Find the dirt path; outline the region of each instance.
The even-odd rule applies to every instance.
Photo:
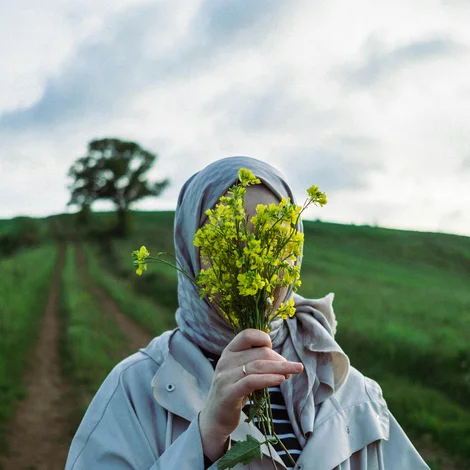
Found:
[[[119,307],[112,297],[89,278],[86,268],[86,259],[83,251],[77,243],[76,247],[78,268],[84,282],[88,290],[98,299],[103,313],[113,318],[127,339],[130,353],[136,352],[141,348],[147,346],[153,337],[149,333],[120,311]]]
[[[9,442],[10,452],[8,456],[0,457],[0,464],[6,470],[63,470],[70,441],[69,425],[67,421],[67,386],[61,375],[61,371],[58,344],[60,333],[60,327],[58,311],[62,268],[64,263],[65,254],[64,247],[60,245],[58,261],[56,266],[45,312],[37,342],[32,353],[30,362],[24,379],[27,389],[27,396],[20,404],[11,424],[9,435]]]

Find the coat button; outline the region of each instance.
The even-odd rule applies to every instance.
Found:
[[[166,386],[166,390],[169,392],[171,392],[175,390],[175,385],[173,384],[169,384]]]
[[[295,470],[301,470],[303,469],[303,465],[302,464],[298,464],[295,466]]]

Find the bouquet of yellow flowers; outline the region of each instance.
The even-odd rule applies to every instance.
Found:
[[[277,319],[287,319],[295,314],[294,302],[292,298],[276,307],[275,299],[280,289],[292,287],[294,293],[301,284],[299,259],[302,255],[304,236],[299,230],[301,213],[312,203],[321,206],[327,204],[326,196],[315,184],[307,190],[308,196],[303,206],[295,205],[287,198],[283,198],[278,205],[274,204],[267,205],[259,204],[256,208],[256,215],[248,219],[245,212],[245,198],[247,187],[262,183],[250,170],[242,168],[238,174],[239,179],[219,201],[214,208],[206,211],[208,221],[194,235],[194,245],[200,248],[201,263],[203,267],[194,280],[177,265],[165,260],[166,253],[158,253],[156,257],[151,256],[145,247],[133,252],[134,264],[139,275],[146,271],[148,261],[161,262],[172,266],[187,276],[199,287],[201,300],[205,297],[214,304],[230,325],[235,334],[247,328],[255,328],[269,333],[273,321]],[[247,422],[254,421],[266,438],[265,442],[259,442],[251,436],[233,446],[219,461],[218,469],[232,468],[239,463],[247,464],[256,457],[261,457],[261,445],[269,443],[283,445],[274,431],[269,392],[265,389],[253,392],[250,397],[251,406]]]

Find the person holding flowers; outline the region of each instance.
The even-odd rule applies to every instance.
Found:
[[[231,157],[216,161],[191,177],[180,191],[175,217],[175,267],[178,271],[178,308],[176,313],[177,329],[160,334],[146,347],[116,366],[95,396],[72,442],[66,466],[67,470],[104,469],[169,470],[239,469],[356,470],[419,470],[428,468],[389,411],[378,384],[364,376],[351,365],[347,356],[335,340],[337,323],[332,306],[333,294],[320,299],[306,299],[296,293],[299,287],[303,240],[301,214],[309,204],[323,206],[327,197],[315,186],[309,187],[305,204],[299,207],[290,188],[278,171],[266,163],[247,157]],[[154,257],[143,247],[133,253],[138,274],[143,274],[151,261],[170,263],[161,253]]]

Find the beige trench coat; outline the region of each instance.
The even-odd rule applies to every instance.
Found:
[[[93,400],[72,442],[65,470],[204,470],[204,460],[198,421],[199,413],[205,403],[214,372],[211,365],[198,348],[177,329],[157,337],[144,349],[123,361],[110,373]],[[389,411],[377,384],[351,367],[349,378],[340,390],[321,405],[316,417],[314,430],[297,461],[295,470],[419,470],[428,468]],[[231,437],[232,441],[244,439],[248,433],[262,441],[262,436],[255,426],[245,423],[243,415],[240,424]],[[247,465],[234,467],[238,470],[271,470],[273,466],[265,446],[263,459],[254,461]],[[278,469],[287,469],[276,452],[271,448]],[[209,469],[216,470],[217,461]]]

